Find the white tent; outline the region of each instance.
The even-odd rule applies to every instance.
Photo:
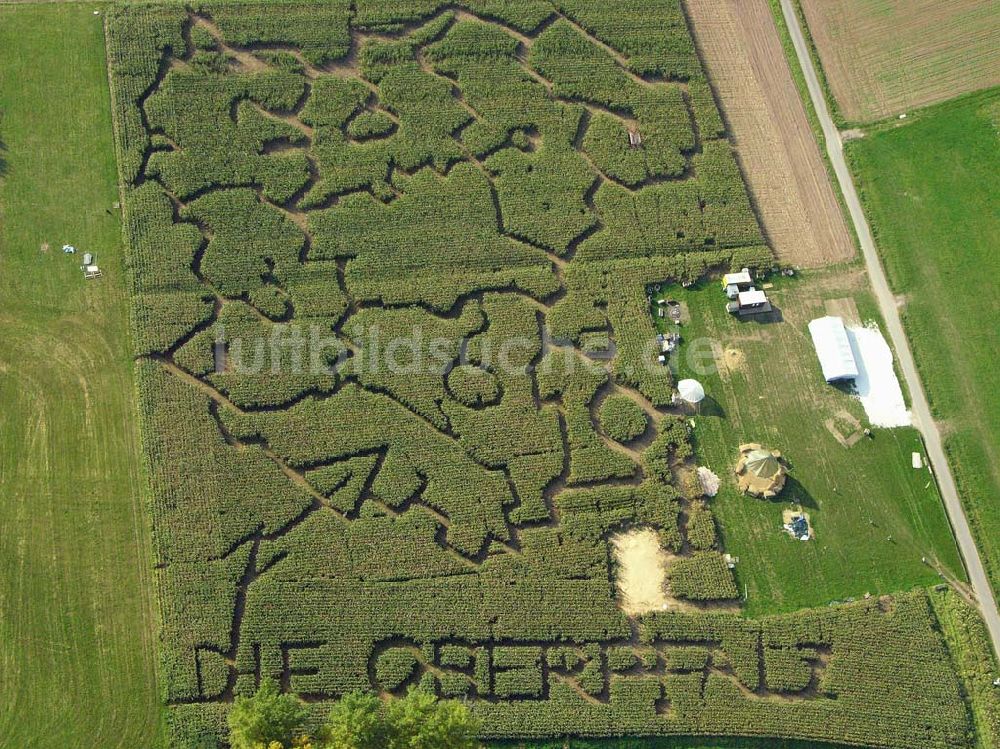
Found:
[[[828,316],[812,320],[808,326],[821,366],[823,374],[827,382],[858,378],[859,371],[852,347],[842,317]]]
[[[693,379],[683,379],[678,384],[678,392],[681,399],[692,404],[696,404],[702,401],[706,395],[703,386],[697,381]]]

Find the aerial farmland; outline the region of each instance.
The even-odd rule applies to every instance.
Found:
[[[858,746],[885,749],[988,749],[1000,738],[993,600],[976,544],[996,515],[970,511],[971,533],[908,364],[911,355],[854,206],[853,183],[830,152],[823,107],[792,44],[797,21],[767,1],[649,0],[630,10],[598,0],[296,0],[219,2],[0,5],[0,190],[0,255],[14,261],[0,315],[12,332],[0,349],[1,445],[2,544],[15,550],[0,575],[1,625],[12,678],[0,694],[14,720],[0,719],[0,745],[110,747],[391,749]],[[53,353],[43,368],[26,365],[31,347]],[[26,575],[61,581],[36,594]],[[881,175],[876,153],[863,152],[869,174]],[[46,59],[46,75],[24,61]]]
[[[961,0],[945,3],[922,0],[912,2],[861,0],[836,0],[832,2],[797,0],[806,18],[833,95],[844,120],[859,123],[895,116],[915,108],[943,101],[965,93],[1000,85],[1000,54],[995,43],[1000,30],[1000,15],[990,0]]]

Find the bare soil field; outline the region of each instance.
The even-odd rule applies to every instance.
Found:
[[[830,87],[844,118],[851,121],[870,121],[950,98],[963,93],[1000,84],[1000,13],[994,0],[802,0],[802,7]]]
[[[803,267],[817,267],[853,257],[854,247],[789,69],[768,4],[765,0],[686,0],[685,4],[700,51],[723,110],[766,233],[780,261]]]

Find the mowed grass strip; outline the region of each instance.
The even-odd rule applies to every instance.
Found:
[[[892,287],[905,298],[904,320],[935,416],[942,421],[946,443],[966,510],[995,590],[1000,594],[1000,391],[997,387],[998,324],[1000,320],[1000,298],[994,288],[1000,269],[1000,104],[1000,88],[991,92],[928,109],[907,125],[886,129],[851,143],[848,152]]]
[[[0,747],[159,747],[161,713],[154,675],[154,620],[148,571],[150,563],[135,420],[134,393],[119,220],[113,208],[117,192],[101,19],[88,4],[0,6],[0,139],[3,143],[0,203],[0,561]],[[105,277],[86,282],[79,268],[84,250],[94,252]],[[67,242],[80,247],[77,255],[64,255],[60,247]]]
[[[913,470],[910,453],[924,450],[915,428],[875,429],[871,440],[859,433],[868,423],[859,400],[824,382],[807,328],[809,320],[827,314],[825,301],[854,298],[863,320],[876,317],[863,272],[836,267],[792,280],[782,278],[767,294],[781,311],[782,322],[763,323],[736,319],[725,312],[726,297],[715,281],[686,290],[670,285],[657,295],[686,302],[691,320],[683,326],[679,376],[692,376],[704,383],[708,397],[695,419],[695,445],[699,463],[710,467],[723,479],[718,497],[709,501],[721,526],[724,549],[740,559],[736,569],[741,595],[746,585],[748,616],[775,614],[849,598],[892,593],[940,582],[938,568],[957,578],[964,578],[961,560],[937,490],[928,469]],[[782,452],[793,468],[783,493],[769,501],[740,495],[732,473],[741,443],[757,442]],[[808,542],[796,541],[782,531],[782,511],[798,504],[810,517],[816,538]],[[850,446],[840,443],[828,424],[834,427]]]

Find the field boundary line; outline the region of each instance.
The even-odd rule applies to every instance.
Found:
[[[872,286],[909,390],[915,425],[923,437],[932,469],[938,485],[996,654],[1000,655],[1000,612],[962,505],[943,445],[940,431],[933,417],[899,313],[895,297],[890,288],[852,177],[845,160],[841,135],[832,119],[796,13],[791,0],[779,0],[807,86],[826,139],[826,148],[845,199],[859,241]]]

